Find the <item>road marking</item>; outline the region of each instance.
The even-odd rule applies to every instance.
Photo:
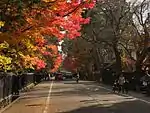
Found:
[[[48,107],[50,103],[51,91],[52,93],[53,80],[52,82],[49,89],[48,95],[46,101],[46,103],[43,113],[47,113],[48,111]]]
[[[124,94],[121,95],[126,96],[127,96],[141,101],[147,104],[150,104],[150,102],[143,99],[138,98],[130,95]],[[112,90],[108,88],[101,86],[100,87],[108,91],[111,91],[112,93]]]

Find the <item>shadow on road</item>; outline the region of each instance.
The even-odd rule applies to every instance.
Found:
[[[96,91],[94,92],[93,90],[93,92],[89,90],[89,91],[86,90],[82,88],[79,89],[66,91],[65,90],[63,91],[64,90],[56,92],[52,92],[52,96],[67,96],[65,95],[70,96],[76,95],[81,96],[87,96],[87,92],[89,92],[91,94],[96,94],[103,95],[108,94],[112,95],[114,93],[108,92],[102,92],[102,90]],[[101,92],[100,93],[100,91],[101,91]],[[78,93],[79,92],[81,93]]]
[[[58,112],[61,113],[150,113],[150,105],[140,102],[136,100],[132,101],[129,101],[120,103],[108,104],[104,105],[106,104],[100,104],[91,106],[83,107],[76,109],[75,109],[71,111],[63,112]]]
[[[125,95],[124,95],[120,93],[120,94],[109,91],[108,91],[95,83],[96,82],[90,81],[82,81],[79,83],[74,82],[76,81],[68,81],[70,82],[66,82],[62,83],[66,85],[65,86],[55,87],[53,87],[52,96],[72,96],[76,95],[81,96],[87,96],[87,94],[91,95],[95,94],[93,95],[116,95],[121,96],[126,98],[129,96]]]
[[[87,82],[83,81],[79,81],[78,83],[75,81],[69,80],[71,81],[67,81],[63,83],[66,84],[79,84],[88,85],[92,85],[92,84],[97,82],[93,81],[85,81]]]

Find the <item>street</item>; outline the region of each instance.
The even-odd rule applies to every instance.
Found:
[[[150,113],[150,102],[148,97],[142,97],[137,95],[135,99],[133,94],[133,96],[121,95],[115,94],[110,91],[109,88],[99,85],[93,82],[87,81],[80,81],[78,84],[74,81],[67,81],[53,82],[47,81],[49,82],[43,82],[38,85],[34,88],[27,92],[21,94],[20,98],[7,109],[2,113]]]

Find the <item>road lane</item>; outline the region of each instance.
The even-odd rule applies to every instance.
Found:
[[[48,111],[48,107],[50,103],[51,95],[52,88],[53,84],[53,80],[50,85],[50,86],[47,98],[45,106],[43,113],[47,113]]]
[[[74,81],[66,81],[56,82],[56,80],[53,84],[50,82],[44,82],[40,84],[33,89],[29,92],[22,94],[21,99],[19,100],[3,113],[150,113],[150,104],[144,102],[132,96],[122,95],[118,95],[113,93],[106,87],[101,85],[101,86],[92,82],[86,81],[82,81],[78,84]]]
[[[46,104],[47,104],[46,102],[48,97],[47,96],[49,95],[49,91],[51,82],[44,82],[40,84],[39,84],[29,91],[24,93],[21,93],[21,95],[18,101],[17,101],[13,104],[7,109],[2,113],[43,113],[43,112],[45,109]]]
[[[150,113],[150,105],[137,99],[132,96],[121,95],[117,95],[92,82],[88,82],[82,81],[78,84],[75,83],[75,81],[66,81],[63,83],[56,83],[54,84],[51,96],[52,96],[51,103],[51,104],[49,107],[48,113]]]

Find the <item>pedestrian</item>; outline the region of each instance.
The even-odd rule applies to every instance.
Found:
[[[123,86],[125,82],[125,77],[122,75],[120,75],[119,80],[119,94],[122,90],[122,93],[124,93],[124,87]]]
[[[118,85],[118,81],[117,78],[114,82],[113,86],[113,90],[114,94],[118,89],[119,91],[118,87],[119,89]]]
[[[78,72],[76,80],[77,84],[79,81],[80,76]]]
[[[126,94],[128,94],[129,86],[129,82],[126,78],[125,80],[125,84],[124,82],[123,88]]]
[[[52,74],[48,73],[48,80],[51,80],[51,75]]]

